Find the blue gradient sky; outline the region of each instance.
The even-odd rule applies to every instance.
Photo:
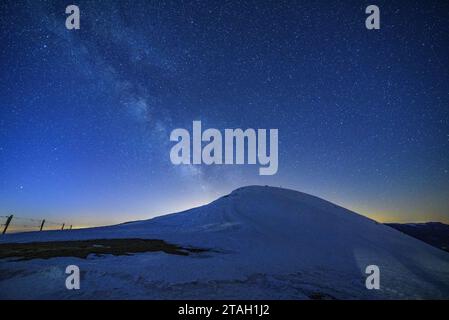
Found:
[[[1,1],[0,165],[0,216],[13,213],[19,216],[69,221],[75,225],[99,225],[146,218],[206,203],[242,185],[263,184],[287,187],[316,195],[382,221],[449,221],[449,5],[441,1],[376,1],[381,10],[381,31],[368,31],[364,26],[366,1],[228,1],[76,1],[81,11],[81,30],[70,31],[65,28],[65,1]],[[193,120],[201,120],[204,128],[279,128],[279,172],[273,176],[258,176],[258,166],[172,166],[169,156],[171,130],[179,127],[190,128]]]

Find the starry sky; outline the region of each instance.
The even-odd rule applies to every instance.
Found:
[[[287,187],[316,195],[383,222],[449,221],[449,3],[442,1],[235,1],[134,0],[130,1],[7,1],[0,2],[0,215],[13,214],[18,216],[69,221],[75,226],[92,226],[147,218],[204,204],[241,186],[255,184]],[[170,161],[170,132],[177,127],[191,129],[193,120],[201,120],[204,128],[279,128],[279,170],[275,176],[260,176],[255,165],[221,166],[192,165],[174,166]],[[365,8],[371,4],[379,5],[381,13],[381,30],[368,31],[365,27]],[[77,4],[81,12],[81,30],[66,30],[65,6]]]

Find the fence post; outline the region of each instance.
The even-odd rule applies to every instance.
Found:
[[[10,223],[13,217],[13,215],[10,215],[7,219],[7,221],[6,221],[4,229],[2,234],[5,234]]]
[[[64,230],[65,223],[63,223],[62,226],[61,230]]]
[[[40,231],[44,230],[43,229],[43,227],[45,223],[45,219],[43,219],[40,227]]]

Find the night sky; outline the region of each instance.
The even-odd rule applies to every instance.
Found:
[[[258,184],[288,187],[324,198],[381,221],[449,221],[449,3],[442,1],[152,1],[3,1],[0,6],[0,214],[68,221],[75,226],[100,225],[147,218],[203,204],[244,185]],[[170,162],[170,132],[177,127],[191,130],[192,120],[201,120],[204,128],[279,128],[279,170],[275,176],[259,176],[258,165],[210,166],[203,165],[175,166]],[[381,30],[365,29],[365,8],[371,4],[379,5],[381,13]],[[81,30],[67,30],[65,8],[70,4],[79,5],[81,13]]]

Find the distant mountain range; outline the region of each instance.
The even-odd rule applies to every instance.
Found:
[[[429,222],[427,223],[409,223],[403,224],[393,223],[385,224],[391,227],[406,234],[423,241],[431,245],[446,251],[449,252],[449,225],[438,222]]]

